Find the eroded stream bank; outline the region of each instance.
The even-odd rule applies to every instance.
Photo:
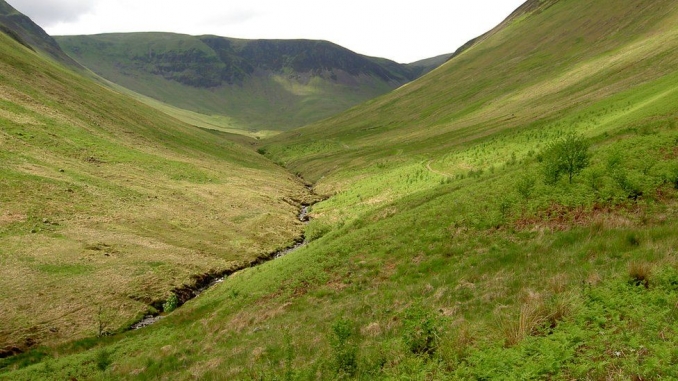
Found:
[[[293,252],[306,245],[307,241],[304,233],[295,239],[293,244],[286,248],[275,251],[259,257],[234,268],[221,271],[210,272],[199,275],[192,276],[192,285],[186,285],[176,288],[171,291],[177,298],[177,308],[214,286],[222,282],[228,277],[236,273],[245,269],[254,267],[275,259],[280,258]],[[326,199],[315,194],[311,186],[306,186],[310,194],[314,196],[311,202],[302,203],[298,215],[299,222],[307,223],[310,221],[309,211],[313,205]],[[154,324],[166,316],[159,313],[146,315],[142,320],[130,326],[131,330],[139,329]],[[156,310],[161,311],[164,303],[159,301],[152,305]]]

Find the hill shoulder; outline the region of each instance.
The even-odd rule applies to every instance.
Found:
[[[0,30],[21,44],[31,49],[41,51],[57,61],[74,68],[82,68],[79,64],[62,51],[57,42],[29,18],[15,9],[4,0],[0,0]]]

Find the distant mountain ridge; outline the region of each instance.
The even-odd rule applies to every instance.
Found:
[[[298,73],[311,73],[315,75],[338,81],[337,72],[342,71],[354,76],[363,75],[370,75],[387,82],[395,81],[399,83],[416,78],[414,71],[403,65],[384,65],[375,60],[368,57],[356,54],[347,49],[327,41],[299,40],[256,40],[240,42],[227,38],[212,36],[205,36],[198,38],[215,51],[221,59],[225,59],[231,62],[235,61],[240,64],[237,68],[248,74],[252,74],[257,70],[266,70],[279,73],[284,73],[289,70]]]
[[[313,40],[244,40],[211,35],[195,36],[167,33],[128,33],[85,36],[63,36],[55,38],[63,49],[80,63],[108,80],[142,94],[180,108],[209,115],[213,114],[231,116],[241,128],[254,129],[284,130],[306,124],[329,116],[394,89],[417,78],[445,61],[445,56],[410,64],[400,64],[386,59],[364,56],[330,42]]]
[[[190,86],[207,88],[227,84],[238,84],[258,71],[268,71],[281,74],[306,73],[338,81],[337,72],[344,72],[354,76],[365,75],[372,76],[386,82],[404,83],[415,79],[423,72],[437,66],[438,61],[409,65],[396,63],[389,60],[364,56],[327,41],[313,40],[242,40],[210,35],[196,37],[166,33],[132,33],[128,34],[106,34],[90,36],[65,36],[56,38],[66,50],[77,58],[87,60],[83,53],[83,47],[96,49],[100,54],[117,59],[117,63],[125,67],[124,59],[129,60],[129,65]],[[172,38],[177,38],[177,45],[170,48]],[[139,46],[140,40],[147,42],[146,46]],[[121,46],[125,46],[121,52],[116,50]]]

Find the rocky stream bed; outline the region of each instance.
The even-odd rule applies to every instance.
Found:
[[[286,248],[259,257],[252,261],[234,269],[230,269],[219,272],[212,272],[199,275],[193,276],[193,285],[186,285],[173,289],[172,292],[177,298],[179,307],[188,301],[195,298],[205,291],[223,282],[229,276],[244,269],[254,267],[275,259],[280,258],[302,247],[306,244],[306,238],[303,234],[295,240],[294,244]],[[153,324],[166,317],[158,313],[147,315],[140,321],[130,326],[131,330],[143,328]],[[303,204],[298,214],[298,218],[301,222],[308,223],[309,219],[309,210],[312,204]]]

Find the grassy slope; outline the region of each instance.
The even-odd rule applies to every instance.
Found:
[[[271,156],[317,181],[317,189],[336,196],[312,209],[316,218],[306,229],[314,243],[286,257],[236,275],[148,330],[100,341],[46,350],[5,363],[13,379],[44,377],[216,379],[327,379],[355,376],[364,379],[629,379],[675,378],[678,339],[677,238],[678,137],[676,100],[676,8],[670,1],[592,2],[568,0],[515,21],[420,81],[323,123],[278,138],[266,148]],[[547,144],[571,129],[584,135],[591,144],[592,164],[572,183],[544,184],[539,156]],[[529,193],[518,191],[533,180]]]
[[[32,343],[51,343],[94,335],[99,305],[106,315],[106,329],[114,330],[129,323],[147,310],[149,302],[166,298],[170,289],[190,281],[189,276],[213,270],[223,270],[289,244],[303,229],[294,218],[298,207],[292,199],[302,200],[305,189],[298,181],[251,150],[225,139],[221,134],[198,130],[42,59],[6,36],[0,34],[0,241],[0,348],[15,346],[21,349]]]
[[[65,65],[77,70],[83,69],[80,65],[65,53],[61,49],[56,41],[50,36],[45,31],[26,16],[22,14],[15,9],[4,0],[0,0],[0,31],[4,32],[21,44],[33,50],[39,51],[53,59]]]
[[[406,65],[414,70],[421,71],[422,75],[427,73],[431,71],[445,63],[454,54],[450,53],[449,54],[445,54],[425,59],[411,63]]]
[[[353,162],[362,167],[365,155],[380,157],[402,149],[404,154],[438,157],[463,145],[497,132],[535,127],[534,121],[555,120],[632,86],[644,83],[674,71],[675,56],[671,54],[676,38],[672,22],[673,13],[657,12],[658,8],[672,9],[669,3],[645,4],[636,6],[611,7],[605,2],[593,7],[578,2],[571,4],[557,4],[535,17],[521,18],[493,33],[491,38],[474,47],[424,78],[401,88],[390,94],[316,125],[289,132],[276,138],[269,148],[273,156],[286,163],[293,169],[302,171],[315,180],[333,169],[329,163],[343,167]]]
[[[335,82],[319,77],[306,78],[309,73],[296,73],[274,74],[259,72],[247,77],[242,84],[224,85],[212,88],[198,88],[167,79],[136,67],[131,58],[145,53],[151,45],[156,53],[186,52],[193,49],[204,53],[206,58],[217,60],[216,53],[197,37],[162,33],[134,33],[91,36],[61,37],[57,38],[63,48],[84,65],[108,80],[139,93],[173,106],[208,116],[225,116],[229,120],[218,126],[241,132],[279,131],[297,127],[333,115],[354,105],[390,91],[395,84],[366,76],[350,78],[351,83]]]

